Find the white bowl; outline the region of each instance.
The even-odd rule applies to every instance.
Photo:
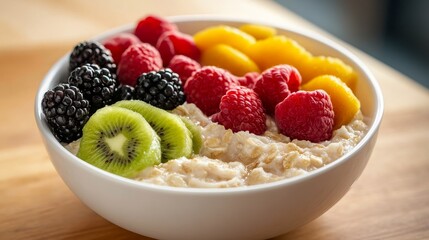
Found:
[[[304,175],[271,183],[253,186],[222,189],[194,189],[159,186],[127,179],[99,169],[79,159],[66,150],[52,135],[44,119],[41,108],[41,100],[45,91],[51,88],[67,75],[68,55],[59,60],[48,73],[38,89],[35,101],[35,113],[36,121],[53,164],[65,183],[87,206],[103,217],[115,224],[129,230],[149,237],[161,239],[263,239],[280,235],[305,224],[320,216],[342,198],[362,172],[366,165],[376,141],[376,137],[383,113],[383,101],[381,92],[378,84],[366,66],[355,56],[344,48],[326,38],[299,30],[293,30],[280,26],[275,26],[279,32],[296,40],[312,53],[338,57],[354,68],[359,76],[356,93],[361,102],[363,113],[369,126],[369,131],[354,149],[339,159],[319,169]],[[169,19],[178,25],[181,31],[191,34],[206,27],[221,24],[236,26],[252,21],[198,16],[183,16]],[[94,39],[99,40],[123,31],[131,31],[135,24],[110,31]]]

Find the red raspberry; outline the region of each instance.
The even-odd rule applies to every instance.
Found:
[[[259,78],[256,83],[254,89],[260,96],[265,108],[269,114],[273,114],[276,105],[285,99],[290,93],[298,90],[301,83],[301,77],[297,69],[289,65],[278,65],[264,71]]]
[[[163,33],[159,38],[156,47],[160,53],[164,63],[167,66],[171,59],[176,55],[184,55],[196,61],[199,61],[200,55],[200,50],[196,45],[191,35],[186,34],[176,31],[170,31]]]
[[[323,90],[318,90],[314,91],[299,91],[292,93],[284,100],[275,107],[275,120],[280,132],[281,133],[293,139],[304,140],[308,140],[312,142],[319,142],[327,140],[331,138],[334,124],[334,113],[331,100],[328,94]]]
[[[282,65],[278,65],[273,67],[272,70],[281,72],[284,77],[285,75],[285,80],[287,84],[290,91],[291,92],[295,92],[299,90],[302,80],[302,78],[298,70],[294,67],[290,65],[284,64]]]
[[[147,43],[141,43],[130,46],[123,54],[122,58],[119,64],[118,69],[118,78],[121,83],[126,85],[135,86],[136,81],[139,76],[143,73],[151,71],[159,71],[162,67],[162,61],[159,53],[154,47]]]
[[[122,53],[131,45],[141,43],[141,42],[134,34],[128,33],[121,33],[119,34],[114,36],[104,41],[103,45],[108,49],[109,49],[116,64],[119,64],[121,57]]]
[[[159,38],[164,32],[171,31],[177,31],[177,26],[170,22],[165,19],[158,16],[149,15],[139,21],[135,29],[134,34],[143,42],[148,43],[155,47]]]
[[[177,55],[173,57],[168,65],[168,69],[169,68],[174,72],[178,73],[180,77],[183,86],[185,84],[187,80],[192,74],[192,73],[201,68],[200,64],[194,60],[186,56],[182,55]]]
[[[234,76],[226,70],[217,67],[211,66],[205,66],[195,72],[187,81],[184,87],[184,90],[187,98],[187,102],[193,103],[202,110],[203,113],[209,116],[219,111],[219,105],[222,97],[227,91],[233,87],[238,86]]]
[[[248,131],[255,134],[260,135],[264,133],[266,129],[266,118],[262,104],[262,103],[257,94],[251,89],[242,86],[238,86],[227,91],[225,95],[221,98],[220,107],[220,111],[212,116],[212,120],[221,124],[226,128],[230,129],[234,132],[243,131]]]
[[[237,76],[237,80],[241,86],[243,86],[247,87],[251,89],[253,89],[255,84],[258,79],[258,77],[261,75],[257,72],[248,72],[250,73],[246,73],[244,76],[238,77]]]

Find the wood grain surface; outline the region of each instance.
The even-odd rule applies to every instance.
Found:
[[[210,14],[245,17],[250,19],[277,22],[318,32],[340,42],[291,12],[270,1],[229,1],[225,0],[207,1],[192,0],[184,1],[100,1],[56,1],[52,0],[36,1],[12,1],[0,0],[0,112],[0,239],[148,239],[111,224],[86,207],[64,184],[51,164],[36,126],[33,115],[35,91],[52,64],[76,43],[114,27],[134,22],[139,18],[150,13],[166,16],[196,14]],[[281,236],[275,239],[429,239],[429,91],[393,69],[354,48],[347,46],[366,62],[378,79],[385,97],[385,113],[374,152],[365,171],[344,198],[325,214],[307,225]]]

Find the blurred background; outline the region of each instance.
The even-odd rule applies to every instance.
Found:
[[[351,0],[274,0],[278,3],[293,11],[342,40],[354,46],[415,80],[420,84],[429,89],[429,0],[361,0],[357,1]]]

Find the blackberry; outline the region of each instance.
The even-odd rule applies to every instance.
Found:
[[[116,69],[117,67],[112,57],[111,52],[107,49],[101,44],[97,42],[91,41],[85,41],[80,43],[75,46],[70,55],[69,64],[69,71],[72,72],[76,68],[88,63],[92,64],[96,64],[102,68],[107,68],[116,80]]]
[[[83,95],[77,87],[66,84],[63,83],[46,92],[43,97],[41,105],[49,127],[56,138],[61,142],[69,143],[76,140],[82,136],[82,129],[89,118],[89,111],[90,105],[88,100],[84,99]]]
[[[120,84],[117,88],[115,92],[114,101],[115,102],[123,100],[131,100],[133,99],[134,91],[134,87],[124,84]]]
[[[154,106],[167,110],[171,110],[180,105],[184,103],[186,99],[181,82],[179,78],[178,74],[172,71],[168,68],[157,71],[153,71],[142,74],[137,80],[135,88],[135,99],[142,100]]]
[[[113,103],[114,96],[116,87],[116,80],[112,78],[112,77],[108,69],[102,68],[95,64],[85,64],[85,65],[78,67],[71,72],[68,79],[68,83],[73,86],[75,86],[80,89],[86,99],[90,102],[91,108],[91,113],[95,112],[96,110],[109,104]]]

